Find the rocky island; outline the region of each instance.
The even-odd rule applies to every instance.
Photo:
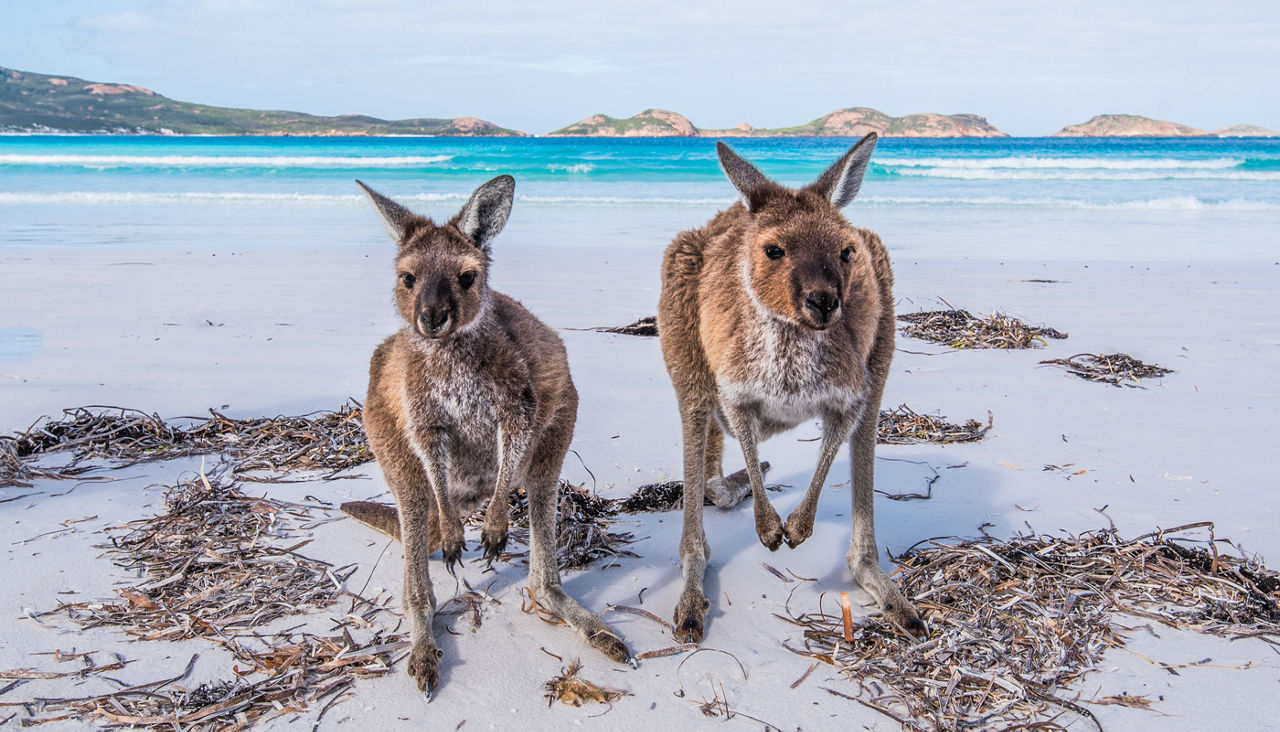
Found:
[[[1121,114],[1105,114],[1096,116],[1086,122],[1065,127],[1053,136],[1058,137],[1203,137],[1214,135],[1204,130],[1172,122],[1135,115]]]
[[[658,109],[648,109],[628,118],[621,119],[602,114],[593,115],[578,122],[548,133],[547,136],[604,137],[693,137],[699,135],[699,130],[684,116],[670,111]]]
[[[854,107],[837,110],[801,126],[757,131],[768,136],[828,136],[859,137],[873,131],[883,137],[1009,137],[992,125],[983,117],[973,114],[961,114],[947,115],[932,113],[917,113],[896,117],[867,107]]]
[[[1219,137],[1275,137],[1280,136],[1280,134],[1272,130],[1255,125],[1247,124],[1240,124],[1214,131],[1213,134]]]
[[[618,137],[770,137],[825,136],[859,137],[873,131],[885,137],[1008,137],[984,118],[970,114],[945,115],[925,113],[894,117],[874,109],[857,107],[838,110],[800,126],[781,128],[757,128],[745,123],[726,129],[698,129],[687,117],[668,110],[649,109],[631,117],[621,119],[598,114],[552,132],[547,136]]]

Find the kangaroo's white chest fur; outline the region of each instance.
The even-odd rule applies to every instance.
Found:
[[[842,412],[858,408],[867,380],[864,364],[833,363],[834,359],[849,358],[831,341],[831,333],[815,331],[787,322],[769,319],[756,322],[760,326],[745,333],[731,366],[716,374],[720,400],[746,408],[758,417],[763,431],[771,433],[793,427],[801,422],[821,415],[825,410]]]
[[[498,426],[498,406],[501,399],[498,384],[477,363],[478,354],[472,354],[463,344],[453,348],[423,349],[422,356],[427,364],[424,372],[427,376],[422,383],[406,384],[406,391],[418,393],[410,398],[416,401],[414,413],[429,415],[443,427],[472,441],[491,440],[495,437]]]
[[[498,467],[499,415],[502,403],[509,400],[502,387],[483,366],[482,354],[472,353],[465,343],[459,343],[450,348],[437,348],[432,343],[420,349],[418,354],[426,361],[422,373],[428,376],[420,383],[405,383],[405,398],[410,406],[411,434],[423,426],[436,427],[441,438],[448,441],[450,458],[448,491],[458,507],[465,511],[476,510],[492,490]],[[425,450],[426,446],[415,445],[415,449]]]

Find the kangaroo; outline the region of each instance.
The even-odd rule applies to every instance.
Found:
[[[916,611],[879,566],[874,530],[873,496],[874,454],[879,406],[894,347],[893,277],[887,252],[876,233],[851,226],[839,212],[858,192],[878,136],[870,132],[813,183],[797,191],[776,184],[722,142],[716,145],[722,168],[743,199],[711,219],[704,227],[679,233],[664,253],[658,323],[662,352],[676,392],[682,424],[684,452],[683,531],[680,546],[684,586],[673,616],[679,640],[698,643],[704,635],[704,616],[710,605],[703,593],[703,579],[710,552],[703,525],[703,494],[722,508],[746,496],[725,496],[721,464],[724,433],[738,439],[745,457],[758,537],[768,549],[799,545],[812,534],[818,498],[839,445],[849,440],[852,460],[852,542],[846,559],[856,581],[880,604],[888,618],[916,634],[926,630]],[[816,416],[823,421],[820,457],[808,491],[784,524],[766,496],[757,449],[758,442]]]
[[[372,201],[397,245],[395,304],[406,325],[379,345],[372,356],[363,420],[369,443],[399,508],[368,502],[344,503],[341,508],[350,515],[401,540],[405,551],[403,607],[410,620],[412,645],[406,670],[429,700],[438,683],[439,651],[431,627],[436,604],[428,569],[428,557],[438,548],[451,575],[465,548],[461,517],[487,504],[481,535],[485,558],[492,562],[508,542],[509,492],[522,485],[528,495],[530,535],[529,584],[534,600],[582,634],[591,645],[615,661],[635,663],[619,635],[562,590],[556,558],[556,509],[558,478],[576,421],[578,399],[560,338],[515,300],[489,288],[490,243],[505,225],[513,202],[515,179],[504,174],[479,187],[457,215],[441,226],[357,182]]]

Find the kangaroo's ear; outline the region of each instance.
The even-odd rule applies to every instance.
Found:
[[[822,174],[816,182],[810,185],[808,189],[828,198],[836,208],[842,208],[851,202],[856,196],[859,190],[878,138],[876,132],[870,132],[857,143],[838,161]]]
[[[487,251],[491,241],[504,227],[508,219],[513,203],[515,180],[511,175],[501,175],[480,186],[472,195],[455,220],[459,230],[473,242],[477,247]]]
[[[738,155],[724,142],[717,142],[716,148],[723,171],[742,197],[749,211],[756,212],[771,195],[781,190],[780,186],[767,178],[753,165]]]
[[[399,204],[371,189],[360,180],[356,180],[356,182],[368,196],[376,208],[388,233],[396,243],[403,243],[405,235],[413,222],[421,218]]]

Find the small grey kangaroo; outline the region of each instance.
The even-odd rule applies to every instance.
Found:
[[[342,511],[403,541],[405,559],[403,607],[410,620],[412,645],[406,669],[428,699],[438,684],[439,651],[431,627],[436,604],[428,569],[430,555],[438,548],[451,575],[465,548],[461,517],[488,502],[480,539],[489,561],[501,554],[508,539],[509,492],[523,485],[528,497],[530,535],[529,588],[536,602],[582,634],[591,645],[616,662],[635,662],[618,634],[563,591],[556,560],[558,475],[573,434],[578,401],[561,338],[515,300],[489,288],[491,241],[505,227],[513,202],[515,179],[504,174],[479,187],[456,216],[440,226],[357,182],[375,205],[392,239],[397,242],[395,303],[406,324],[377,347],[370,362],[370,383],[362,417],[369,442],[399,508],[371,502],[343,503]]]
[[[744,453],[758,536],[766,547],[797,546],[812,535],[819,495],[838,449],[849,440],[852,457],[852,542],[846,559],[855,579],[880,605],[888,618],[917,635],[926,629],[917,612],[880,567],[874,531],[873,488],[878,409],[894,349],[893,277],[887,252],[877,234],[851,226],[839,211],[856,197],[878,137],[871,132],[813,183],[797,191],[776,184],[722,142],[716,144],[721,166],[743,200],[713,217],[704,227],[680,233],[666,249],[657,324],[664,358],[677,395],[682,424],[684,452],[684,524],[680,547],[684,584],[674,615],[677,638],[684,642],[699,642],[704,636],[704,616],[710,605],[702,590],[710,549],[703,527],[703,495],[724,508],[741,501],[745,494],[728,495],[721,464],[724,432],[738,439]],[[821,456],[805,496],[784,524],[766,496],[757,442],[817,416],[822,422]]]

